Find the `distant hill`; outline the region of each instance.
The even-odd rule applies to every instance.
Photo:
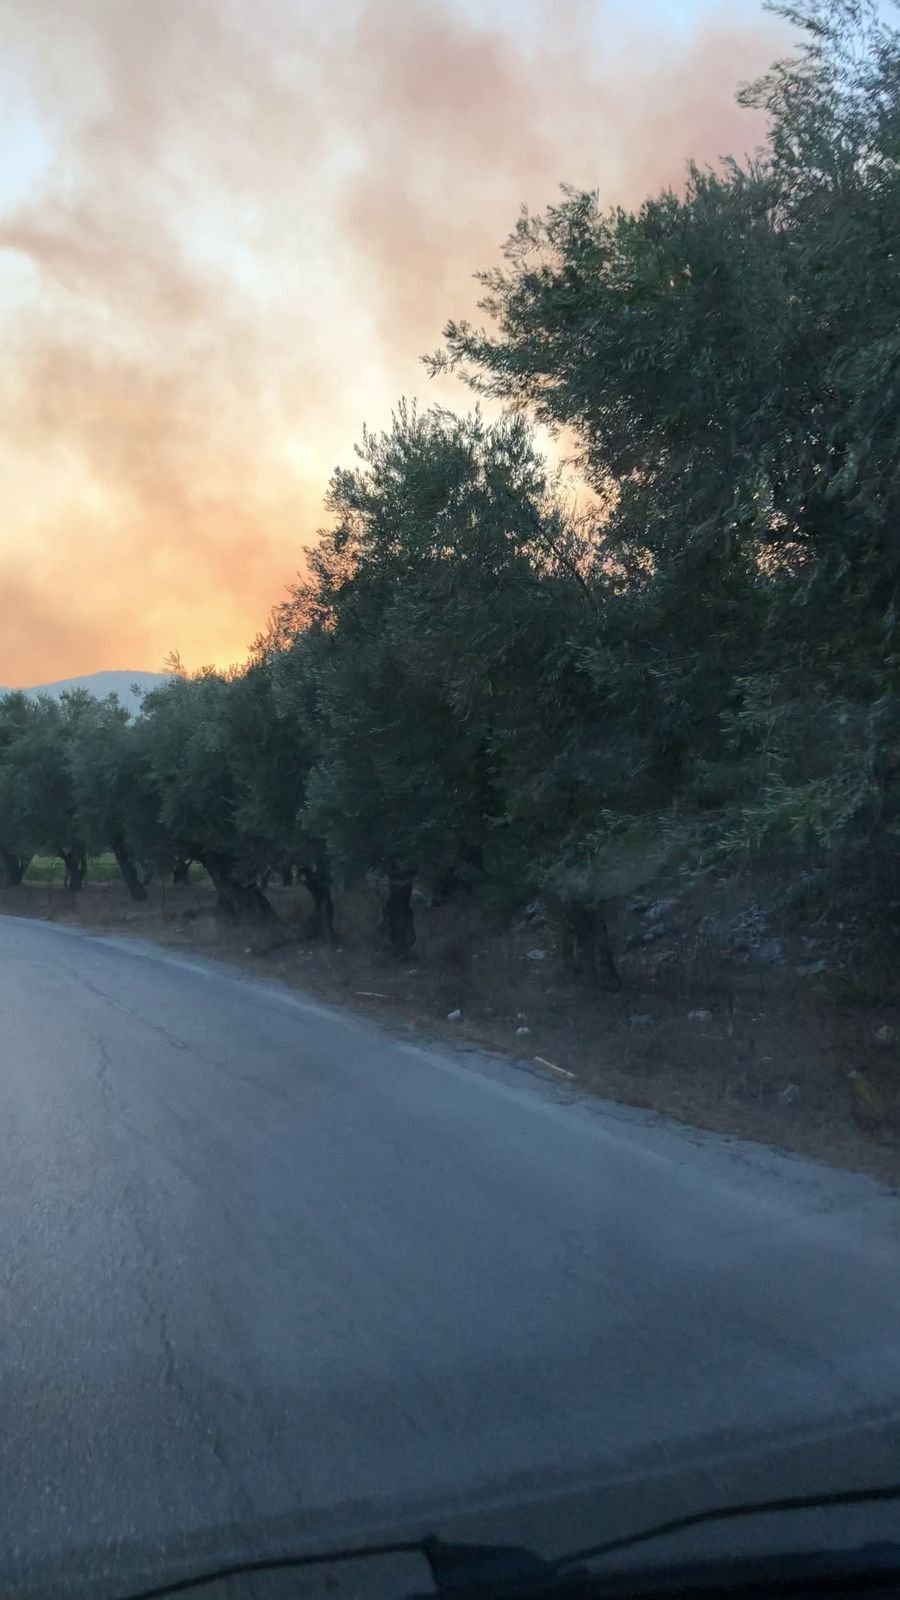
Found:
[[[168,675],[143,671],[111,670],[54,682],[26,687],[23,692],[30,695],[44,694],[56,698],[67,691],[83,688],[100,700],[114,692],[122,704],[133,713],[139,711],[142,694],[166,681]],[[135,684],[140,692],[133,693]],[[10,692],[0,688],[0,693]]]

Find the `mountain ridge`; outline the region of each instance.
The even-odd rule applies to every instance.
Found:
[[[133,713],[139,712],[142,696],[153,688],[167,681],[169,674],[125,669],[111,669],[30,686],[22,686],[22,692],[29,696],[46,695],[57,699],[65,692],[83,688],[100,700],[113,692],[117,695],[121,704]],[[9,688],[1,688],[0,694],[12,692]],[[136,684],[138,692],[133,692]]]

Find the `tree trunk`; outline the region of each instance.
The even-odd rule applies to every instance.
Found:
[[[334,906],[327,871],[320,867],[301,867],[297,869],[298,881],[302,883],[312,897],[314,909],[310,935],[316,939],[324,937],[330,942],[333,938],[334,930]]]
[[[28,865],[28,859],[4,848],[0,852],[0,863],[2,867],[3,879],[5,886],[14,887],[21,885]]]
[[[86,868],[86,853],[82,846],[76,845],[66,849],[61,849],[57,852],[62,860],[65,868],[64,886],[74,893],[79,892],[83,885]]]
[[[124,840],[115,839],[111,841],[111,848],[114,855],[123,880],[133,901],[138,902],[146,901],[147,897],[146,890],[140,878],[136,865]]]
[[[234,876],[236,864],[232,858],[213,851],[197,858],[208,874],[216,890],[217,900],[216,910],[218,914],[234,922],[271,922],[279,920],[276,912],[256,882],[242,882]]]
[[[284,867],[281,872],[281,880],[283,888],[289,888],[293,886],[294,880],[293,869],[290,867]]]
[[[191,860],[188,858],[177,858],[173,865],[172,874],[172,886],[185,885],[189,884],[189,879]]]
[[[483,853],[480,845],[475,844],[462,849],[456,862],[450,865],[434,885],[431,904],[441,905],[457,898],[471,895],[474,881],[473,875],[477,874],[480,880],[484,875]]]
[[[601,906],[579,903],[570,903],[564,907],[565,926],[564,933],[564,960],[573,971],[587,974],[596,979],[602,978],[616,989],[621,988],[621,979],[614,961],[606,920]]]
[[[411,899],[413,884],[411,878],[400,878],[390,877],[388,881],[388,893],[383,912],[382,928],[392,954],[398,957],[408,956],[416,943],[416,931]]]
[[[430,904],[439,906],[457,898],[464,892],[465,887],[458,875],[455,867],[450,867],[436,882],[433,889]]]

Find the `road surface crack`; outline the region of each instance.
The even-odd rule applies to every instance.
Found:
[[[170,1313],[164,1297],[162,1256],[140,1214],[137,1194],[130,1184],[125,1197],[140,1255],[135,1263],[134,1284],[145,1313],[145,1325],[154,1338],[160,1357],[160,1385],[176,1397],[180,1410],[196,1438],[202,1438],[240,1503],[240,1510],[246,1514],[253,1510],[253,1501],[238,1480],[218,1422],[207,1415],[184,1371],[172,1331]]]
[[[170,1031],[163,1025],[152,1020],[133,1007],[84,977],[82,983],[84,988],[114,1008],[142,1025],[166,1041],[171,1047],[180,1051],[188,1051],[192,1048],[188,1042]]]

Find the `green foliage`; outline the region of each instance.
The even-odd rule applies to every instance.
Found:
[[[505,268],[484,275],[485,307],[495,331],[449,323],[446,349],[431,364],[460,369],[475,390],[532,409],[545,424],[573,430],[583,467],[608,508],[602,529],[611,561],[624,576],[627,600],[580,656],[619,739],[624,708],[638,758],[631,770],[635,812],[657,818],[652,831],[693,838],[697,857],[768,848],[777,838],[801,849],[882,851],[897,829],[898,500],[900,451],[897,230],[900,207],[900,44],[872,8],[852,0],[778,8],[804,32],[801,52],[744,93],[771,114],[771,146],[747,166],[691,173],[683,196],[667,192],[633,212],[604,212],[595,196],[568,192],[541,217],[523,216],[507,247]]]
[[[770,141],[750,162],[689,171],[683,190],[649,197],[636,211],[603,209],[598,196],[567,191],[540,216],[522,215],[499,268],[483,275],[486,328],[451,322],[433,366],[459,370],[475,390],[509,406],[499,420],[401,404],[385,433],[365,432],[354,466],[334,473],[326,505],[330,520],[244,671],[176,673],[131,722],[114,703],[0,701],[0,858],[13,870],[34,851],[112,848],[148,865],[187,856],[205,864],[221,894],[238,908],[267,871],[293,866],[323,896],[329,880],[388,879],[400,931],[412,876],[438,894],[464,886],[503,906],[539,892],[569,908],[597,908],[679,867],[694,870],[777,850],[822,865],[851,861],[888,894],[897,881],[900,816],[900,332],[897,219],[900,213],[900,42],[863,0],[808,0],[780,11],[801,31],[801,48],[742,96],[769,113]],[[535,421],[572,438],[590,496],[576,514],[536,449]]]
[[[0,838],[4,850],[23,861],[39,851],[61,857],[76,888],[83,871],[85,848],[72,777],[71,755],[93,703],[85,691],[76,691],[56,701],[46,697],[30,700],[18,693],[5,696],[0,703]]]
[[[244,872],[258,869],[263,844],[255,834],[242,832],[236,819],[239,796],[233,761],[232,719],[235,706],[234,679],[208,668],[195,676],[179,675],[146,696],[138,729],[142,750],[158,794],[160,819],[179,856],[202,860],[211,854],[239,864]]]
[[[312,580],[300,596],[311,625],[306,647],[316,687],[320,748],[310,780],[307,813],[345,879],[370,871],[421,877],[435,885],[479,865],[503,806],[492,773],[494,729],[509,679],[525,642],[525,603],[533,612],[541,575],[557,564],[558,517],[547,505],[547,485],[526,425],[512,418],[489,427],[478,414],[461,420],[438,408],[425,414],[401,406],[388,434],[364,437],[361,468],[334,475],[329,502],[335,521],[312,557]]]
[[[113,851],[123,871],[128,875],[132,866],[137,879],[170,868],[176,848],[161,815],[160,792],[147,755],[144,724],[136,724],[114,695],[86,706],[78,739],[70,752],[70,767],[81,830],[91,852]]]
[[[235,823],[241,836],[258,840],[257,853],[266,866],[326,868],[326,852],[323,840],[309,827],[305,811],[307,784],[317,748],[317,707],[305,638],[300,638],[291,649],[258,652],[243,674],[237,675],[230,684],[228,714],[228,748],[235,789]]]

